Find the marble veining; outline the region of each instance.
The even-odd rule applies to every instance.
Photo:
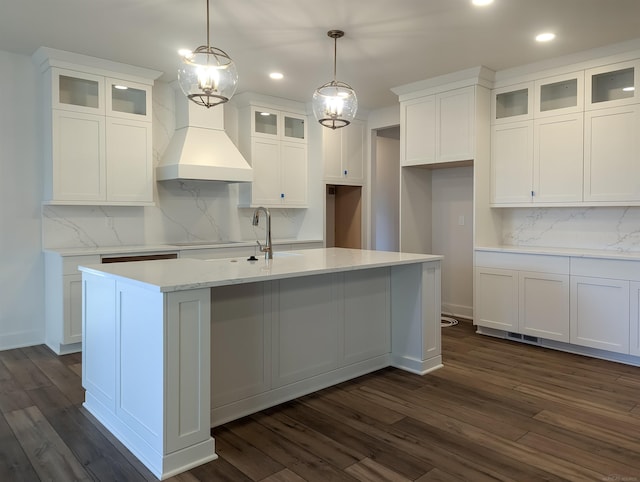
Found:
[[[80,271],[112,278],[126,279],[130,283],[137,284],[151,290],[165,292],[230,285],[328,273],[437,261],[441,261],[442,256],[337,248],[305,250],[267,260],[263,258],[256,261],[247,261],[245,257],[209,260],[183,258],[167,260],[150,261],[143,263],[123,263],[92,265],[79,267]]]
[[[503,224],[502,239],[504,246],[551,247],[608,250],[624,252],[633,252],[640,251],[640,207],[588,207],[586,208],[519,208],[504,210],[502,217]]]
[[[154,199],[157,205],[146,207],[109,206],[89,206],[43,205],[42,210],[42,236],[44,249],[91,248],[118,246],[162,245],[179,242],[208,241],[222,242],[263,240],[265,236],[263,223],[256,227],[251,226],[252,209],[238,208],[239,193],[238,185],[205,181],[165,181],[154,183]],[[173,88],[168,83],[156,82],[153,88],[153,166],[158,165],[174,131],[175,125],[175,100]],[[272,230],[276,238],[296,239],[300,237],[300,233],[306,213],[305,209],[272,209]],[[311,237],[321,237],[320,232]]]

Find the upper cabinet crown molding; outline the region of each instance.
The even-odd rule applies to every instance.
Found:
[[[107,77],[117,71],[119,79],[148,84],[152,85],[154,80],[158,79],[163,73],[163,72],[85,55],[46,47],[40,47],[32,54],[32,62],[43,72],[52,67],[56,67],[73,70],[81,66],[83,72]]]
[[[480,85],[489,89],[493,88],[494,75],[493,71],[483,66],[480,66],[432,78],[411,83],[392,88],[392,92],[399,96],[399,102],[409,101],[413,99],[469,86]]]

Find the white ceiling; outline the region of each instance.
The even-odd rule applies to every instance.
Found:
[[[345,30],[346,36],[338,41],[337,79],[351,84],[358,94],[360,105],[369,109],[393,105],[398,99],[389,89],[396,86],[480,65],[500,70],[640,37],[640,0],[496,0],[492,6],[476,8],[467,0],[211,0],[211,44],[226,51],[236,62],[240,77],[238,93],[246,90],[308,102],[315,88],[333,78],[333,41],[325,33],[334,27]],[[166,72],[161,80],[174,81],[179,48],[191,48],[206,43],[205,0],[0,0],[0,49],[30,56],[40,45],[136,65]],[[532,38],[542,30],[553,30],[558,38],[550,44],[538,44]],[[283,72],[286,78],[278,83],[269,79],[266,75],[274,69]]]

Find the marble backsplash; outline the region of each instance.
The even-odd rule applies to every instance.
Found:
[[[176,181],[155,182],[154,198],[157,205],[149,207],[46,205],[42,207],[42,232],[44,248],[63,248],[143,245],[198,241],[233,241],[263,239],[265,235],[263,218],[257,228],[251,225],[252,209],[238,208],[238,185],[204,181]],[[168,84],[158,82],[153,89],[153,148],[154,168],[158,164],[174,131],[175,121],[175,105],[173,89]],[[272,230],[274,238],[285,239],[298,238],[306,210],[294,209],[272,209]]]
[[[502,240],[504,245],[511,246],[545,247],[596,249],[626,252],[640,252],[640,207],[599,207],[577,208],[553,208],[504,209],[502,216]]]

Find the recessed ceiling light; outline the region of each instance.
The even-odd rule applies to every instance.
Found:
[[[552,40],[556,37],[554,33],[549,32],[545,32],[540,34],[535,37],[535,40],[539,42],[547,42]]]
[[[282,73],[278,72],[273,72],[269,74],[269,76],[270,78],[276,80],[280,80],[284,77]]]
[[[494,0],[472,0],[472,4],[478,6],[485,6],[490,4],[493,3]]]

